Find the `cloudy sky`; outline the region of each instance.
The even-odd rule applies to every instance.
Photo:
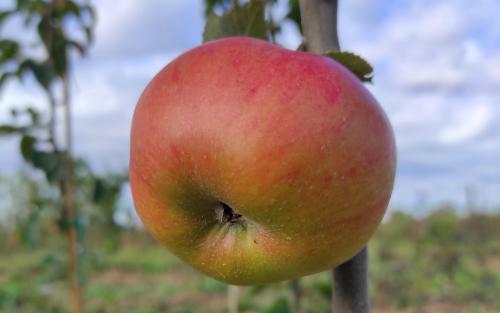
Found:
[[[401,1],[341,0],[339,11],[339,27],[342,48],[362,55],[375,66],[375,84],[369,87],[388,114],[396,133],[399,159],[397,180],[391,207],[401,207],[418,214],[424,213],[426,208],[439,203],[450,202],[460,205],[464,203],[466,186],[474,192],[476,204],[488,211],[500,206],[500,92],[500,2],[496,0],[405,0]],[[130,123],[135,103],[146,84],[164,65],[186,50],[200,44],[204,21],[202,0],[123,0],[118,3],[114,1],[95,1],[98,14],[96,41],[88,58],[75,62],[73,75],[76,147],[77,153],[87,158],[95,169],[103,172],[127,168]],[[43,94],[28,80],[24,85],[9,84],[0,97],[0,122],[7,118],[7,109],[12,104],[43,103]],[[0,174],[11,174],[23,165],[17,153],[17,139],[0,139]],[[287,22],[278,40],[285,46],[294,49],[300,40],[293,24]],[[10,25],[0,34],[7,37],[19,35],[20,26]],[[277,17],[284,15],[284,4],[282,0],[275,13]]]

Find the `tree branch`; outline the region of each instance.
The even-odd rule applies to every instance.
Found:
[[[70,222],[70,226],[66,229],[69,244],[68,248],[70,263],[69,271],[71,282],[72,304],[71,313],[79,313],[83,312],[83,302],[81,286],[79,275],[79,270],[80,266],[78,240],[76,230],[76,218],[77,220],[76,206],[74,176],[73,143],[71,111],[69,84],[67,76],[65,75],[62,80],[63,86],[63,95],[62,106],[64,110],[64,143],[65,147],[64,154],[64,160],[65,172],[62,183],[62,194],[64,206],[64,210],[65,218]]]
[[[332,270],[332,279],[334,287],[332,294],[332,312],[339,313],[364,313],[369,312],[369,306],[367,284],[367,247],[365,246],[358,254],[346,262],[338,266]]]
[[[234,285],[228,285],[228,293],[227,298],[228,304],[227,302],[228,308],[228,313],[238,313],[239,311],[238,305],[239,303],[239,287]]]
[[[56,100],[52,91],[53,90],[48,90],[47,93],[49,104],[49,118],[47,127],[48,131],[48,140],[52,147],[55,152],[58,152],[59,150],[58,144],[57,144],[55,132],[56,126],[55,127],[56,121],[56,104],[57,106]]]
[[[295,279],[290,282],[290,287],[292,291],[291,312],[292,313],[301,313],[300,307],[302,306],[300,305],[301,299],[301,293],[302,293],[300,288],[299,279]]]
[[[340,49],[337,28],[337,14],[338,0],[300,0],[301,23],[302,25],[306,46],[308,51],[318,53],[323,53],[329,51],[336,51]]]

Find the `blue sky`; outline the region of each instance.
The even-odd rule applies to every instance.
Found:
[[[339,29],[342,48],[360,54],[373,64],[375,69],[374,85],[369,87],[386,111],[394,127],[398,146],[398,172],[391,207],[402,207],[417,214],[423,214],[426,208],[439,203],[448,202],[463,204],[465,186],[476,189],[477,205],[489,211],[500,206],[500,22],[500,2],[496,0],[469,1],[465,0],[405,0],[401,1],[341,0],[339,11]],[[202,2],[197,0],[122,0],[118,6],[115,1],[95,1],[98,14],[96,40],[88,58],[75,62],[73,77],[76,147],[77,153],[87,158],[95,169],[107,171],[127,168],[129,142],[128,141],[130,122],[135,104],[142,90],[155,73],[182,52],[201,43],[201,35],[204,22]],[[7,118],[7,109],[11,104],[44,103],[43,94],[28,80],[24,85],[9,84],[0,97],[0,122]],[[0,139],[0,174],[9,174],[23,166],[17,151],[17,139]],[[278,39],[284,46],[294,49],[300,40],[294,24],[286,23],[283,32]],[[21,28],[14,23],[2,31],[1,36],[16,36]],[[282,0],[274,15],[281,17],[285,11]],[[23,34],[24,39],[29,40],[29,34]]]

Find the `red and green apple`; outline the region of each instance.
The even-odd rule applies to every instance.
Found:
[[[135,206],[147,230],[176,255],[195,268],[221,281],[239,285],[257,284],[285,280],[325,270],[345,261],[357,253],[367,242],[380,222],[386,210],[393,186],[396,161],[394,136],[387,118],[377,101],[354,75],[330,58],[315,54],[288,50],[264,41],[242,37],[232,37],[203,44],[183,54],[164,67],[152,80],[144,90],[134,113],[131,136],[130,179]]]

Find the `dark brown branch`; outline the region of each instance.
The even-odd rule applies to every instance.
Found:
[[[64,154],[64,165],[65,169],[62,184],[62,194],[64,206],[64,210],[63,214],[70,225],[66,230],[68,239],[68,245],[70,264],[70,272],[72,300],[71,313],[79,313],[83,312],[83,303],[81,287],[81,283],[79,280],[79,254],[78,240],[76,230],[76,221],[77,217],[76,210],[74,175],[73,144],[71,110],[69,86],[68,76],[64,76],[62,81],[63,83],[63,96],[62,105],[64,112],[64,143],[65,147]]]
[[[56,100],[53,94],[52,90],[48,90],[47,92],[49,104],[49,116],[47,126],[48,136],[48,140],[52,147],[55,152],[59,152],[59,148],[56,139],[55,131],[56,127],[55,128],[56,120],[56,107],[57,105]]]

